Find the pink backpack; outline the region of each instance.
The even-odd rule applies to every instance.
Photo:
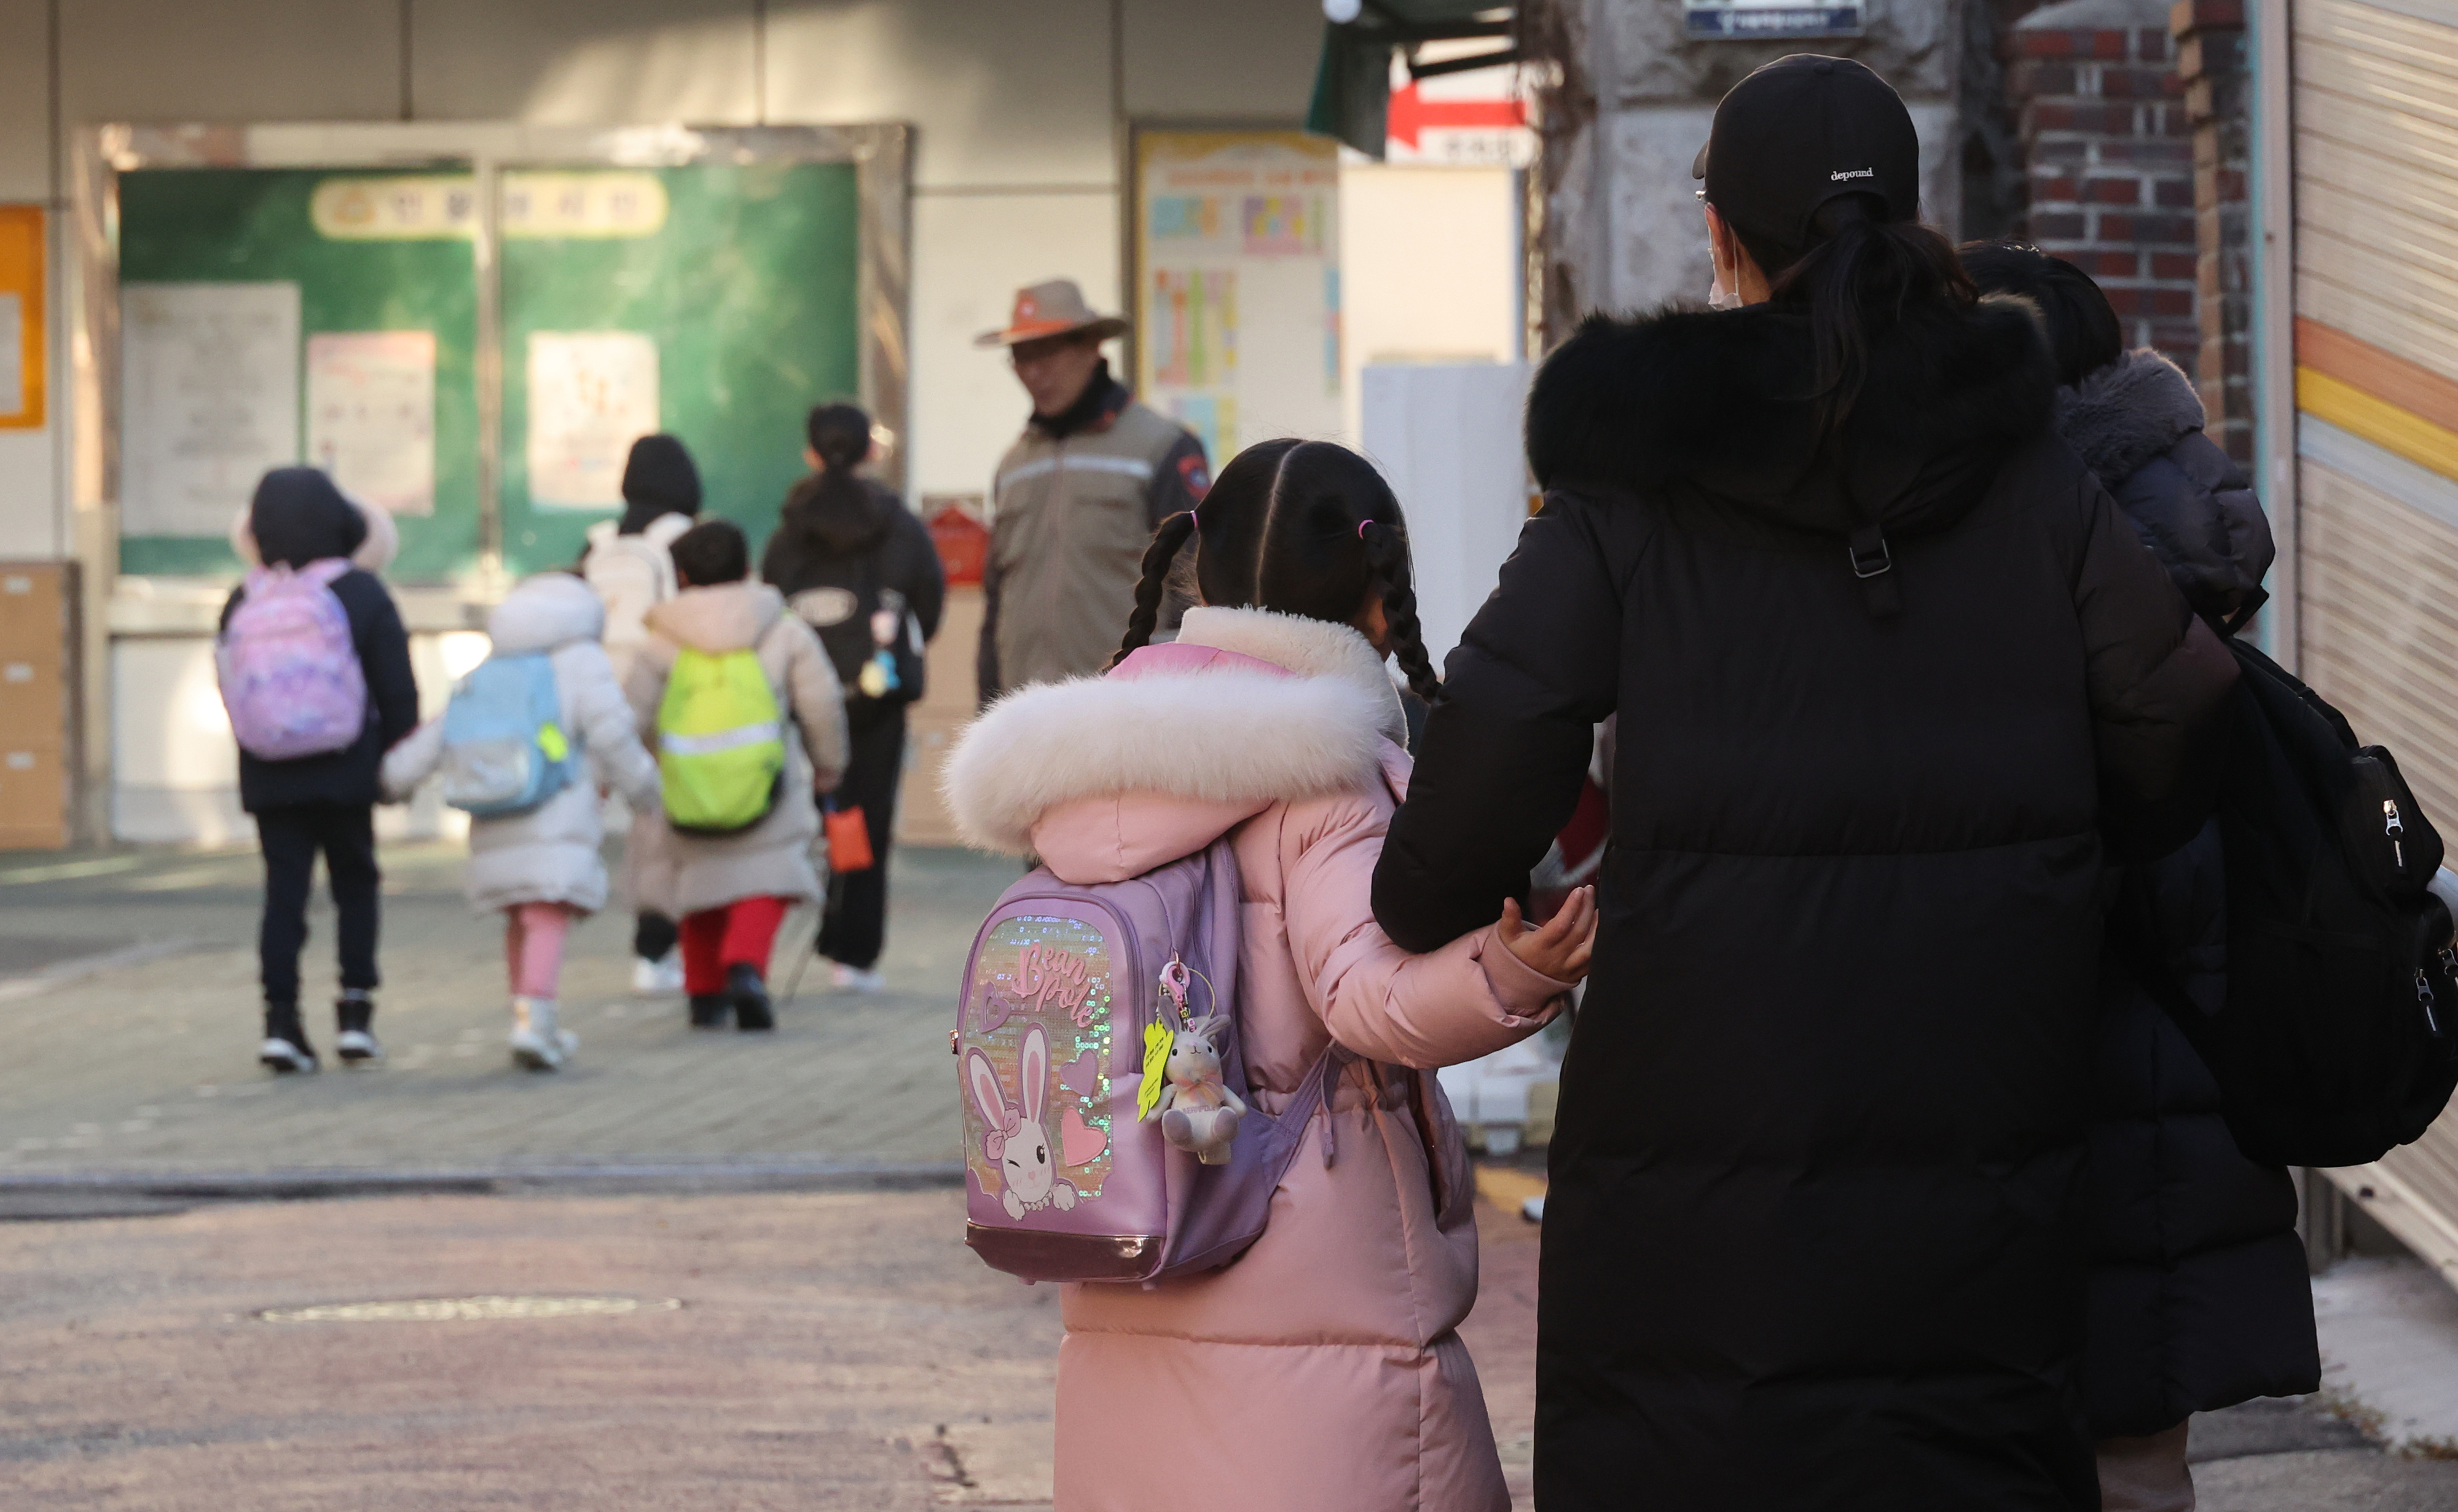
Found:
[[[330,585],[352,568],[348,560],[330,557],[295,571],[285,564],[256,568],[247,574],[242,597],[217,642],[216,660],[220,691],[239,746],[261,759],[283,760],[344,750],[361,737],[368,706],[365,675],[354,648],[347,614]]]
[[[1149,1283],[1220,1268],[1236,1260],[1264,1232],[1275,1192],[1350,1054],[1335,1045],[1325,1049],[1276,1116],[1244,1105],[1225,1146],[1208,1158],[1175,1142],[1159,1094],[1170,1049],[1193,1034],[1217,1060],[1220,1083],[1242,1106],[1247,1088],[1238,989],[1239,886],[1234,850],[1226,840],[1122,882],[1072,886],[1040,868],[1010,886],[980,930],[969,959],[950,1048],[960,1056],[969,1246],[991,1267],[1034,1281]],[[1321,1150],[1326,1166],[1335,1158],[1327,1118]]]

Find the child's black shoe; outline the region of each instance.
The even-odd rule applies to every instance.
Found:
[[[696,1029],[719,1029],[723,1027],[733,1005],[729,993],[694,994],[689,997],[690,1025]]]
[[[269,1003],[265,1005],[265,1031],[259,1057],[260,1063],[278,1074],[311,1073],[319,1069],[320,1063],[303,1030],[296,1005]]]
[[[728,995],[734,1008],[738,1028],[744,1031],[768,1031],[776,1027],[772,1005],[758,969],[748,964],[736,964],[728,970]]]
[[[363,990],[345,989],[336,1003],[337,1032],[335,1047],[344,1067],[355,1068],[370,1067],[382,1058],[382,1046],[371,1032],[371,1020],[375,1005]]]

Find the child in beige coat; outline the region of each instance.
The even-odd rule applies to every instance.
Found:
[[[647,613],[648,637],[635,657],[625,689],[639,730],[656,750],[658,715],[677,654],[684,647],[708,654],[754,651],[794,737],[784,739],[785,767],[773,808],[749,828],[723,836],[684,833],[668,824],[657,844],[671,865],[658,880],[667,896],[635,901],[678,918],[691,1024],[698,1028],[720,1028],[730,1013],[741,1030],[773,1029],[774,1016],[765,983],[775,935],[794,903],[818,901],[824,894],[813,853],[821,832],[817,796],[835,787],[846,764],[847,738],[842,686],[815,632],[786,609],[777,590],[749,580],[748,541],[732,522],[711,519],[677,537],[670,548],[681,590]]]

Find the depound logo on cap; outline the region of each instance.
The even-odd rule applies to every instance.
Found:
[[[1859,170],[1844,171],[1836,171],[1830,174],[1830,181],[1840,181],[1860,178],[1875,178],[1874,168],[1864,168]]]

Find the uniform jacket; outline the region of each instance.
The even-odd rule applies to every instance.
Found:
[[[2083,1193],[2099,933],[2103,795],[2174,823],[2197,733],[2234,681],[2233,658],[2186,607],[2094,479],[2050,429],[2054,373],[2025,305],[1916,311],[1872,340],[1858,404],[1838,444],[1819,444],[1807,320],[1774,306],[1591,323],[1545,363],[1529,402],[1529,456],[1550,495],[1456,652],[1376,879],[1376,915],[1400,944],[1423,948],[1520,887],[1574,804],[1597,720],[1620,714],[1595,963],[1564,1066],[1541,1259],[1537,1497],[1552,1512],[1626,1507],[1639,1491],[1661,1512],[1901,1512],[1901,1508],[2093,1509],[2099,1496],[2078,1376],[2088,1275]]]
[[[1106,365],[1094,379],[1076,410],[1054,420],[1035,418],[1001,460],[995,476],[989,549],[985,569],[985,619],[976,673],[984,702],[1005,689],[1096,673],[1115,654],[1132,611],[1142,556],[1159,521],[1198,502],[1209,483],[1201,443],[1177,423],[1142,404],[1108,377]]]
[[[1139,650],[1106,677],[1026,690],[998,703],[963,737],[945,773],[950,809],[969,842],[1011,853],[1031,847],[1064,880],[1087,884],[1129,878],[1231,835],[1241,876],[1244,1052],[1256,1105],[1276,1112],[1331,1042],[1357,1053],[1334,1093],[1329,1148],[1318,1124],[1295,1157],[1259,1243],[1226,1270],[1156,1287],[1069,1286],[1058,1374],[1056,1504],[1073,1512],[1254,1512],[1258,1508],[1500,1512],[1509,1505],[1474,1367],[1454,1330],[1476,1296],[1476,1242],[1465,1146],[1429,1067],[1490,1052],[1540,1027],[1566,986],[1529,970],[1484,927],[1422,957],[1404,954],[1372,923],[1365,894],[1385,827],[1407,778],[1399,703],[1380,659],[1352,629],[1257,611],[1193,610],[1177,643]]]
[[[278,468],[260,484],[250,508],[233,525],[232,547],[250,567],[271,562],[301,568],[320,559],[349,558],[354,566],[330,585],[344,611],[367,690],[367,721],[358,741],[336,753],[270,761],[242,750],[239,754],[240,798],[246,813],[307,804],[370,805],[379,800],[379,765],[385,751],[418,724],[418,697],[406,628],[393,600],[376,574],[388,564],[399,536],[388,515],[378,507],[352,503],[317,468]],[[243,585],[229,594],[219,622],[225,629],[246,593]]]
[[[2258,1166],[2239,1153],[2223,1120],[2218,1087],[2186,1038],[2114,952],[2103,960],[2097,1035],[2097,1115],[2092,1128],[2089,1179],[2093,1268],[2085,1377],[2092,1427],[2100,1435],[2145,1436],[2250,1398],[2311,1393],[2321,1381],[2315,1324],[2294,1186],[2285,1170]],[[2059,393],[2059,431],[2106,487],[2194,610],[2216,623],[2229,623],[2259,606],[2275,548],[2248,481],[2203,431],[2204,409],[2185,376],[2165,358],[2144,349]],[[2116,923],[2157,951],[2188,993],[2215,1008],[2225,1001],[2225,868],[2216,820],[2181,851],[2116,872]]]
[[[626,691],[642,737],[654,750],[658,708],[678,649],[687,646],[706,653],[755,650],[782,713],[798,735],[786,740],[786,768],[779,800],[763,819],[737,835],[711,837],[676,832],[659,818],[652,850],[660,864],[639,868],[642,894],[634,903],[677,917],[763,895],[817,902],[823,890],[811,853],[820,829],[815,792],[834,788],[847,762],[847,740],[843,695],[836,676],[813,632],[788,612],[774,588],[749,582],[684,590],[648,613],[649,634],[635,661]]]
[[[634,730],[630,710],[600,639],[605,615],[596,594],[576,576],[548,571],[520,583],[490,615],[489,629],[495,655],[548,652],[557,686],[560,731],[587,761],[579,775],[537,808],[524,815],[472,818],[465,887],[472,906],[483,913],[529,902],[556,902],[593,913],[607,901],[608,880],[601,856],[599,783],[615,787],[635,809],[655,809],[657,769]],[[382,772],[386,797],[404,800],[441,765],[444,756],[443,717],[428,720],[386,756]]]

